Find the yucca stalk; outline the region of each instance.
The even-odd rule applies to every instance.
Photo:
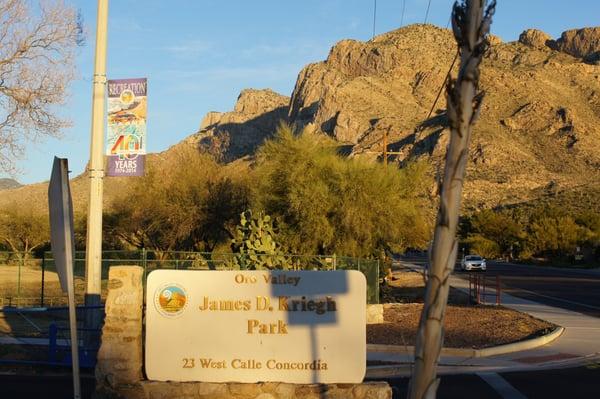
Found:
[[[469,144],[472,128],[480,112],[484,92],[479,92],[479,67],[488,45],[487,36],[496,4],[495,0],[485,10],[486,0],[467,0],[460,3],[456,2],[453,7],[452,16],[452,28],[460,53],[460,66],[457,78],[449,80],[447,84],[447,113],[450,129],[450,140],[446,156],[444,175],[440,190],[440,201],[429,264],[424,307],[421,315],[415,350],[415,363],[409,389],[409,399],[435,398],[439,381],[436,371],[444,336],[443,323],[449,291],[449,277],[454,267],[458,248],[456,234],[460,209],[462,190],[468,155]]]

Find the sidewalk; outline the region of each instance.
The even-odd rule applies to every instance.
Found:
[[[594,360],[600,359],[600,319],[579,313],[558,308],[523,299],[507,294],[502,294],[502,305],[507,307],[553,323],[565,329],[562,335],[548,344],[534,349],[482,358],[473,358],[450,356],[441,356],[439,364],[439,374],[448,374],[489,371],[498,372],[556,368],[586,364]],[[373,367],[369,370],[373,376],[383,376],[384,370],[391,375],[405,376],[410,374],[413,354],[398,354],[378,352],[368,352],[367,359],[403,363],[398,367]],[[450,285],[455,288],[468,291],[468,281],[451,275]],[[490,288],[490,293],[495,292]]]

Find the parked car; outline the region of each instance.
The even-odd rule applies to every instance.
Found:
[[[474,270],[478,270],[485,271],[487,266],[486,265],[486,260],[482,257],[478,255],[467,255],[462,259],[461,264],[461,270],[466,271]]]

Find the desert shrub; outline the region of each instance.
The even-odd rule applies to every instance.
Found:
[[[110,232],[129,245],[138,248],[147,248],[158,252],[159,258],[164,251],[186,250],[212,251],[215,246],[232,238],[233,230],[239,219],[239,215],[249,204],[249,191],[243,182],[239,182],[221,174],[221,167],[207,155],[199,154],[194,148],[180,149],[177,157],[170,166],[170,173],[165,173],[160,169],[160,164],[156,164],[147,171],[147,175],[134,183],[129,191],[114,203],[112,212],[108,218]]]
[[[528,206],[514,209],[486,210],[480,211],[464,218],[461,224],[461,234],[464,244],[472,247],[476,246],[492,252],[497,251],[499,256],[507,256],[511,254],[523,259],[539,256],[547,258],[564,258],[572,256],[577,251],[577,247],[587,247],[592,249],[592,254],[599,245],[600,237],[600,215],[591,210],[575,213],[570,209],[547,204],[538,204],[534,206]]]
[[[528,243],[533,252],[538,254],[547,253],[555,255],[565,255],[573,253],[578,244],[582,242],[585,236],[585,230],[580,226],[569,216],[558,216],[556,217],[544,217],[534,221],[529,227]]]
[[[49,221],[48,216],[40,213],[35,213],[31,208],[24,204],[13,203],[0,210],[0,241],[5,249],[10,251],[19,253],[18,258],[24,258],[29,257],[33,251],[47,244],[50,240]]]
[[[463,219],[461,223],[461,234],[464,244],[469,246],[476,252],[489,258],[508,257],[515,256],[522,247],[525,239],[525,232],[522,226],[510,214],[489,210],[483,210]],[[485,255],[482,251],[488,251]],[[476,247],[481,249],[475,251]]]
[[[401,170],[395,167],[386,168],[380,164],[358,159],[349,159],[338,155],[336,144],[326,137],[306,132],[295,134],[289,126],[281,126],[274,139],[266,142],[259,150],[254,175],[254,193],[255,207],[281,220],[281,242],[292,252],[307,254],[333,253],[356,256],[377,256],[381,250],[401,251],[408,247],[418,248],[426,246],[430,233],[430,224],[424,212],[425,198],[423,194],[426,169],[423,164],[413,164]]]
[[[468,253],[481,255],[482,257],[494,259],[502,256],[502,252],[500,247],[497,242],[494,241],[477,234],[470,236],[462,242],[468,249]]]

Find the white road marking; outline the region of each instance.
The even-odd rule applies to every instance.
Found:
[[[526,399],[528,398],[507,382],[503,377],[496,373],[486,372],[476,374],[485,381],[489,385],[504,399]]]

